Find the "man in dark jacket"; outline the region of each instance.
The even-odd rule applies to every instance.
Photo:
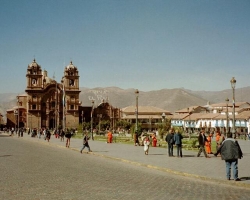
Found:
[[[207,139],[205,135],[205,129],[202,129],[201,132],[198,137],[199,146],[199,150],[197,156],[198,158],[203,150],[203,152],[206,158],[210,158],[207,154],[205,150],[205,143],[207,140]]]
[[[222,160],[225,160],[226,166],[226,175],[228,180],[230,180],[231,174],[231,167],[233,168],[233,172],[234,180],[236,181],[240,181],[240,179],[238,177],[238,159],[241,159],[243,156],[243,154],[240,147],[238,143],[235,139],[232,138],[232,133],[228,133],[228,137],[227,139],[223,141],[222,145],[220,146],[218,150],[214,155],[217,156],[220,152]]]
[[[168,153],[169,157],[173,157],[173,152],[174,138],[174,130],[170,129],[172,130],[169,130],[169,132],[166,137],[165,140],[168,144]]]
[[[177,150],[177,157],[182,157],[182,142],[183,136],[179,133],[177,129],[176,130],[174,136],[175,146],[176,144]]]

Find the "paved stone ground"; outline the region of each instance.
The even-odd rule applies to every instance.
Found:
[[[224,181],[226,178],[225,166],[225,162],[219,157],[214,157],[212,154],[210,159],[206,159],[202,153],[200,157],[196,157],[197,153],[198,152],[192,151],[183,150],[184,158],[171,157],[167,157],[167,148],[157,148],[150,147],[149,153],[148,157],[144,155],[143,146],[135,146],[117,143],[108,144],[104,142],[96,141],[89,141],[93,154],[132,163],[139,165],[142,165],[163,170],[188,176],[198,177],[205,179],[220,180]],[[241,183],[236,184],[250,184],[250,174],[249,170],[250,162],[250,140],[238,140],[244,154],[243,159],[239,159],[239,176],[242,180]],[[82,140],[71,138],[71,144],[70,149],[72,150],[79,151],[82,146]],[[61,147],[65,147],[65,142],[62,142],[58,139],[53,136],[52,135],[50,143],[57,146]],[[30,141],[37,142],[48,143],[42,139],[32,138],[25,133],[24,139],[29,139]],[[177,150],[174,150],[175,155]],[[86,148],[84,151],[87,152]]]
[[[52,137],[50,144],[42,139],[32,138],[25,135],[24,138],[11,137],[0,134],[0,158],[1,162],[0,169],[0,199],[129,199],[236,199],[249,199],[250,192],[249,187],[249,180],[239,182],[231,181],[225,181],[225,163],[218,158],[207,159],[203,157],[193,157],[197,153],[190,151],[184,152],[186,156],[182,158],[169,158],[166,154],[166,149],[156,148],[151,148],[148,156],[144,155],[142,147],[114,143],[112,144],[107,144],[103,142],[94,141],[90,141],[93,152],[89,154],[84,153],[80,155],[79,151],[82,141],[76,139],[72,139],[70,149],[66,148],[64,143],[59,140]],[[250,164],[243,166],[243,160],[247,164],[249,153],[246,154],[240,163],[240,177]],[[243,152],[249,148],[250,142],[241,140]],[[205,172],[205,170],[212,168],[213,176]],[[216,178],[217,171],[222,171],[222,176]]]

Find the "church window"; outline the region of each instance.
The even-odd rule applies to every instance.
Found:
[[[69,80],[69,85],[72,86],[74,86],[74,80],[72,79]]]
[[[70,109],[73,110],[74,110],[74,105],[70,105]]]
[[[54,100],[51,104],[52,108],[55,108],[55,103]]]
[[[36,110],[36,104],[33,104],[32,106],[32,110]]]
[[[32,84],[35,85],[37,84],[37,81],[34,77],[32,80]]]

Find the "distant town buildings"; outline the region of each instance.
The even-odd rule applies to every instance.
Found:
[[[171,117],[171,125],[174,127],[183,127],[186,131],[190,130],[192,132],[204,128],[208,131],[219,131],[223,133],[226,133],[228,127],[228,131],[231,131],[233,126],[233,113],[232,104],[230,105],[226,103],[221,103],[217,104],[206,105],[202,107],[200,106],[186,108],[175,112]],[[250,104],[247,102],[235,102],[235,124],[236,132],[241,133],[248,133],[250,129],[250,122],[249,124],[250,116]]]

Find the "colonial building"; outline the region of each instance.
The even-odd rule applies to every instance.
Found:
[[[58,127],[69,128],[77,128],[79,121],[79,106],[81,103],[79,100],[79,95],[81,91],[79,89],[79,79],[78,70],[76,66],[74,66],[72,62],[64,68],[64,75],[59,83],[55,80],[48,77],[48,74],[46,70],[42,70],[41,66],[34,59],[32,63],[28,65],[26,76],[27,82],[26,86],[25,95],[19,95],[17,98],[17,106],[7,111],[7,126],[12,126],[30,128],[54,128]]]
[[[13,128],[22,127],[26,127],[26,123],[27,109],[26,105],[27,103],[27,94],[21,94],[23,95],[18,95],[16,101],[16,106],[15,106],[12,108],[7,110],[6,112],[7,112],[6,116],[7,120],[7,127],[15,127]]]
[[[142,127],[142,129],[149,130],[153,130],[157,129],[158,125],[164,121],[166,119],[164,118],[169,118],[170,115],[171,117],[171,112],[166,110],[160,109],[162,108],[158,108],[151,106],[138,106],[138,123],[140,123]],[[122,112],[121,119],[125,120],[133,124],[137,123],[136,122],[136,106],[130,106],[126,107],[121,110]]]
[[[116,108],[114,107],[104,100],[102,102],[97,105],[95,105],[95,101],[92,101],[92,106],[90,107],[86,107],[80,106],[79,109],[80,116],[79,123],[87,122],[91,122],[92,120],[92,129],[97,129],[95,130],[103,131],[100,125],[102,121],[109,121],[109,125],[107,128],[111,129],[109,130],[114,130],[117,128],[116,123],[121,117],[121,110],[118,108]]]

